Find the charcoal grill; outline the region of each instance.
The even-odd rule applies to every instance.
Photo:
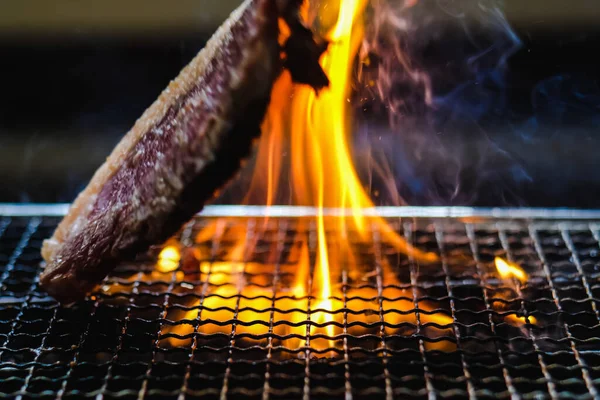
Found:
[[[192,399],[197,398],[343,398],[347,399],[398,398],[597,398],[600,385],[600,212],[592,211],[443,208],[381,208],[377,210],[399,232],[418,248],[437,252],[441,261],[428,267],[392,250],[374,231],[372,244],[358,248],[363,278],[356,278],[341,267],[339,307],[326,311],[339,317],[329,322],[316,322],[311,296],[303,300],[304,308],[293,311],[284,298],[274,295],[253,299],[218,295],[211,281],[211,269],[231,243],[226,237],[212,237],[206,244],[194,242],[194,233],[215,220],[264,228],[252,251],[244,253],[242,264],[261,263],[269,253],[279,260],[273,268],[251,273],[244,269],[245,283],[272,293],[295,272],[282,261],[293,246],[299,220],[310,221],[315,209],[211,206],[183,228],[177,239],[184,247],[209,246],[208,271],[187,268],[182,261],[179,270],[162,274],[155,270],[156,252],[121,266],[84,302],[61,308],[39,288],[40,244],[52,233],[67,205],[35,206],[0,206],[0,398]],[[530,275],[527,281],[500,278],[493,264],[496,255],[518,264]],[[374,294],[365,300],[368,309],[351,308],[359,290]],[[387,259],[398,278],[390,286],[380,267]],[[335,325],[335,335],[331,337],[322,329],[315,334],[311,327]],[[292,336],[277,333],[285,325],[296,328]],[[294,312],[305,317],[289,322],[284,316]],[[394,310],[399,303],[412,305],[408,310]],[[314,225],[307,223],[306,234],[311,235]],[[272,218],[262,226],[266,210]],[[431,318],[442,315],[442,325]],[[398,314],[408,316],[396,324]],[[198,317],[188,319],[190,310]],[[235,291],[243,292],[238,282]]]

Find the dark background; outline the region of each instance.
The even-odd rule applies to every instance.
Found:
[[[71,201],[122,136],[166,85],[196,53],[237,2],[205,0],[173,2],[163,1],[128,1],[124,5],[117,1],[87,2],[58,1],[8,0],[0,4],[0,180],[0,202],[57,202]],[[418,195],[409,187],[402,193],[408,202],[416,205],[437,204],[493,206],[525,206],[600,207],[600,180],[598,154],[600,139],[597,81],[600,76],[597,52],[600,48],[600,1],[531,0],[509,1],[505,8],[508,21],[523,43],[521,49],[509,59],[506,83],[510,124],[497,124],[498,129],[486,128],[495,143],[502,143],[504,149],[527,175],[527,179],[509,178],[504,174],[479,174],[476,154],[466,157],[459,179],[468,196],[456,197],[442,187],[446,184],[429,178],[422,181],[436,196]],[[553,90],[569,92],[555,95],[541,117],[539,100],[532,102],[532,93],[546,93]],[[540,82],[552,82],[553,78],[573,83],[540,89]],[[455,141],[465,141],[464,137],[457,135]]]

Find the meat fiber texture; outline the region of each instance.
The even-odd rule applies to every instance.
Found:
[[[42,253],[46,266],[40,278],[41,285],[47,292],[62,303],[71,303],[85,297],[116,265],[118,261],[132,258],[152,245],[164,242],[199,211],[215,192],[235,174],[244,158],[250,154],[253,140],[260,134],[260,126],[268,105],[273,84],[284,64],[278,40],[278,19],[295,20],[300,0],[245,0],[219,29],[203,49],[145,112],[121,141],[77,198],[51,238],[44,241]],[[293,44],[313,59],[312,68],[320,71],[317,58],[324,50],[323,45],[317,43],[306,28],[292,27]],[[328,83],[318,72],[313,86],[317,89]]]

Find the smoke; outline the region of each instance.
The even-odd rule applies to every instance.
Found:
[[[381,203],[402,203],[401,197],[408,203],[461,205],[477,203],[482,192],[502,203],[519,203],[519,199],[512,191],[515,186],[531,181],[531,177],[518,159],[497,144],[492,133],[496,122],[503,119],[507,110],[507,90],[506,83],[507,61],[520,47],[521,43],[502,13],[502,2],[497,0],[463,1],[421,1],[373,0],[357,70],[356,104],[359,123],[359,148],[369,150],[355,152],[358,159],[370,163],[368,180],[374,191],[387,193],[381,196]],[[520,140],[516,131],[513,140]]]
[[[531,112],[509,127],[518,134],[519,141],[514,143],[506,142],[501,145],[512,153],[527,160],[530,164],[529,170],[539,187],[545,190],[541,195],[551,200],[550,206],[563,206],[568,196],[569,205],[579,207],[598,207],[597,197],[591,194],[598,185],[597,175],[593,172],[597,169],[597,153],[600,146],[600,138],[597,133],[600,125],[600,88],[597,80],[584,73],[564,73],[546,78],[536,84],[531,94]]]
[[[541,139],[538,135],[540,126],[553,126],[555,130],[562,125],[600,126],[600,88],[597,81],[581,76],[575,76],[567,74],[553,77],[542,81],[536,86],[532,96],[533,115],[527,122],[527,126],[523,131],[529,141],[533,141]]]
[[[377,204],[516,206],[520,205],[597,207],[598,203],[589,194],[589,184],[600,185],[590,172],[596,169],[596,149],[600,148],[600,136],[595,135],[600,119],[600,89],[593,77],[597,75],[589,56],[578,49],[589,74],[565,73],[574,66],[572,62],[545,75],[538,71],[543,61],[525,57],[528,51],[505,16],[504,2],[499,0],[458,1],[446,0],[370,0],[365,19],[365,36],[357,58],[352,101],[356,126],[353,147],[355,165],[363,183],[369,187],[371,195]],[[282,172],[275,204],[289,204],[292,190],[289,186],[289,154],[293,149],[285,147],[289,152],[282,155]],[[219,202],[238,202],[246,193],[253,161],[240,178],[225,191]],[[325,11],[328,2],[319,1],[309,11],[309,19],[325,31],[331,28],[332,20]],[[570,54],[556,45],[551,56],[557,64]],[[250,201],[262,205],[265,200],[261,197]],[[539,47],[532,46],[534,53],[539,54]]]

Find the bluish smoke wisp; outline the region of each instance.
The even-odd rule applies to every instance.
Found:
[[[393,137],[394,144],[384,147],[371,146],[373,163],[391,163],[392,176],[380,176],[379,181],[394,180],[396,188],[408,203],[427,204],[473,204],[482,191],[494,191],[500,201],[513,201],[515,185],[524,184],[532,179],[520,161],[498,143],[490,127],[505,119],[508,111],[506,75],[508,59],[520,48],[521,43],[502,12],[502,3],[495,0],[483,0],[476,2],[422,1],[413,7],[406,7],[404,2],[380,0],[373,2],[372,19],[363,48],[363,57],[368,57],[370,65],[359,68],[358,85],[359,111],[363,111],[362,131],[371,131],[377,126],[378,135]],[[514,132],[514,140],[519,140],[518,133]]]

